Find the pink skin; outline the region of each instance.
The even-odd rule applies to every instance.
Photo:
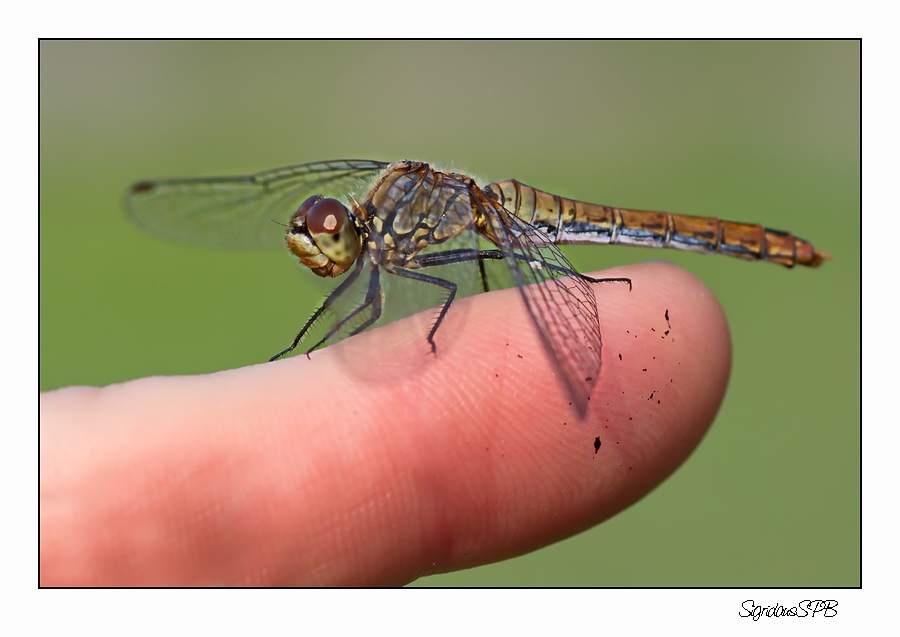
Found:
[[[40,395],[40,585],[401,585],[427,574],[450,571],[523,554],[596,525],[639,499],[666,478],[690,455],[712,422],[726,390],[731,360],[730,338],[724,314],[710,291],[689,273],[665,263],[650,263],[591,274],[600,277],[631,277],[634,291],[621,284],[595,285],[603,333],[603,367],[585,419],[580,421],[554,374],[515,289],[459,301],[458,320],[437,332],[437,356],[430,354],[415,318],[390,325],[313,354],[204,376],[147,378],[103,388],[73,387]],[[403,351],[396,367],[385,363]]]

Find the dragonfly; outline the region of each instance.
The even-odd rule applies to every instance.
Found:
[[[662,212],[626,209],[569,199],[509,179],[480,187],[472,177],[410,160],[395,162],[344,159],[300,164],[244,176],[166,179],[137,182],[126,194],[130,217],[147,231],[166,238],[224,247],[255,247],[286,246],[299,262],[321,278],[339,280],[288,346],[269,360],[276,360],[296,349],[324,317],[331,313],[335,319],[305,353],[367,330],[386,317],[385,283],[400,280],[438,291],[437,314],[425,338],[434,354],[435,336],[464,284],[478,294],[499,286],[516,286],[552,364],[581,417],[600,375],[602,340],[594,283],[633,284],[628,278],[594,278],[578,273],[557,246],[568,244],[618,244],[677,249],[773,262],[789,267],[799,265],[816,267],[831,256],[789,233],[751,224]],[[401,317],[420,309],[408,296],[392,311]]]

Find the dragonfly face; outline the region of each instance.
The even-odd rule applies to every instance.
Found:
[[[356,260],[360,254],[361,240],[358,220],[340,201],[330,198],[324,198],[320,195],[313,195],[304,201],[292,217],[286,237],[287,246],[300,262],[321,277],[335,277],[344,273]]]

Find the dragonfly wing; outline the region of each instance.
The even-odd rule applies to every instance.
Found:
[[[497,245],[508,255],[505,260],[548,352],[563,381],[580,415],[585,415],[589,397],[599,378],[601,362],[601,334],[595,297],[590,283],[581,277],[548,235],[507,211],[499,202],[486,198],[480,198]]]
[[[386,162],[366,160],[337,160],[308,163],[281,168],[244,176],[154,180],[135,183],[127,194],[127,208],[132,219],[149,232],[166,238],[222,247],[275,247],[284,245],[285,225],[301,203],[312,194],[342,199],[386,167]]]

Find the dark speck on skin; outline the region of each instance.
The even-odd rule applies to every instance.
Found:
[[[599,450],[601,446],[601,442],[599,437],[596,437],[594,443],[595,455]]]

